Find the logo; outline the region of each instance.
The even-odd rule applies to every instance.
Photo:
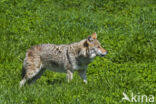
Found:
[[[123,92],[123,96],[124,96],[122,99],[122,101],[127,100],[125,101],[132,102],[154,102],[154,96],[152,95],[146,96],[148,95],[140,95],[139,93],[135,95],[132,91],[130,98],[126,93]]]

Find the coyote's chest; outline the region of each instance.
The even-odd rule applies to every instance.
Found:
[[[85,57],[81,56],[75,59],[77,60],[74,62],[73,63],[73,69],[78,70],[79,69],[83,69],[87,68],[88,64],[92,62],[93,59],[92,59],[88,57]]]

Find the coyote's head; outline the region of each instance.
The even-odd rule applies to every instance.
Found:
[[[97,34],[95,33],[91,34],[93,35],[88,36],[87,41],[88,49],[88,53],[91,58],[95,57],[97,55],[102,57],[106,55],[107,53],[107,51],[103,48],[102,47],[100,43],[97,39]]]

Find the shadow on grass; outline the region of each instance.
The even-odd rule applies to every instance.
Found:
[[[46,82],[51,85],[64,83],[65,82],[65,78],[58,78],[60,79],[47,80]]]

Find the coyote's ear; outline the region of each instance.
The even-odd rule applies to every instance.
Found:
[[[96,31],[95,33],[94,33],[91,35],[93,39],[96,39],[97,37]]]
[[[88,36],[88,41],[91,42],[97,38],[97,34],[95,33],[91,34],[93,35]]]

